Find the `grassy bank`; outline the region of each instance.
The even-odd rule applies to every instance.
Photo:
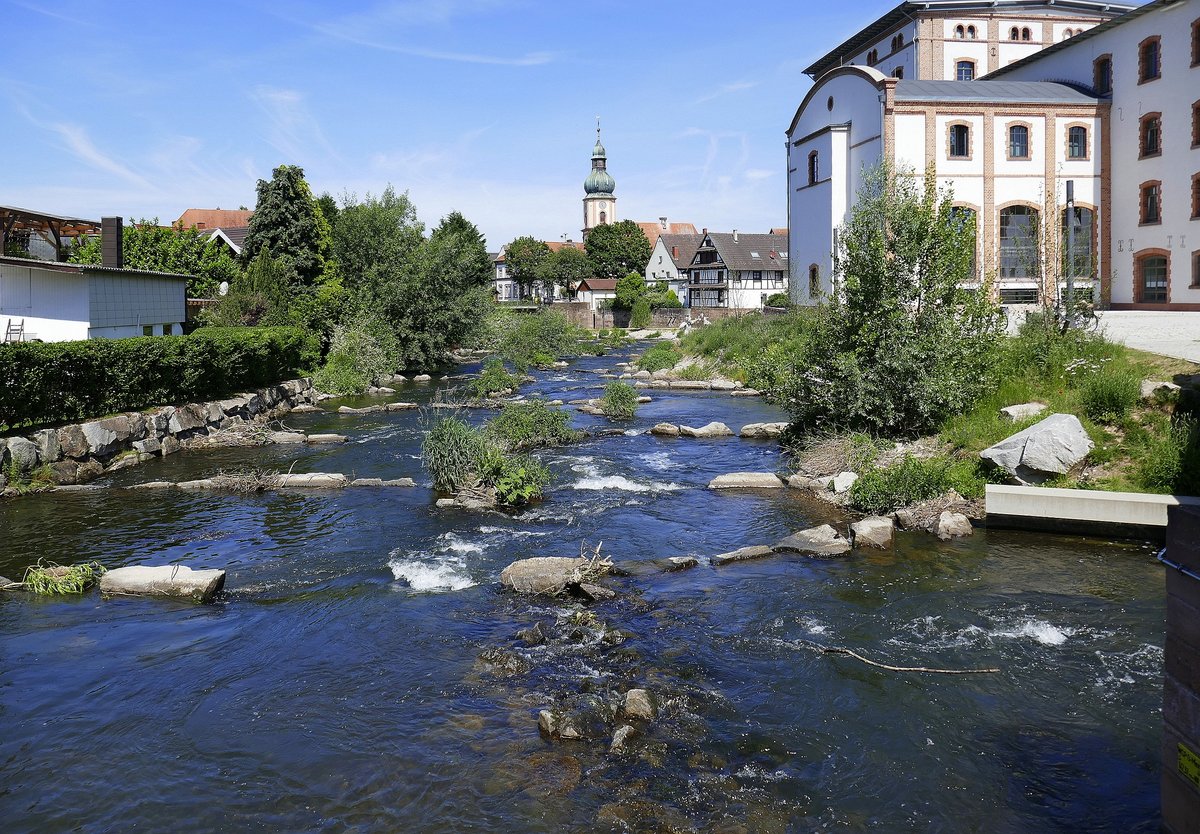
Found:
[[[1077,415],[1096,446],[1080,473],[1055,480],[1053,486],[1184,494],[1200,494],[1200,431],[1194,418],[1174,414],[1174,400],[1141,401],[1141,380],[1171,380],[1177,375],[1200,374],[1200,365],[1131,349],[1105,340],[1101,335],[1076,331],[1061,334],[1040,316],[1032,316],[1017,334],[1001,338],[983,395],[969,408],[949,417],[938,426],[935,443],[924,444],[939,450],[936,454],[876,464],[874,451],[892,447],[897,439],[854,436],[862,479],[854,491],[855,502],[863,509],[877,510],[906,496],[919,499],[952,488],[969,497],[981,495],[989,474],[979,464],[979,452],[1042,418],[1036,416],[1015,424],[1000,416],[1001,407],[1037,401],[1048,406],[1042,416],[1057,412]],[[786,316],[766,318],[759,313],[723,320],[684,336],[680,346],[684,353],[703,358],[723,374],[773,395],[785,390],[788,377],[808,370],[806,355],[817,310],[800,310]],[[801,443],[811,445],[819,439],[799,433]]]

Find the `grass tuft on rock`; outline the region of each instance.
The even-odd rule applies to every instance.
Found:
[[[39,595],[65,595],[82,593],[99,579],[106,569],[98,562],[83,563],[69,566],[61,566],[51,562],[40,562],[36,565],[28,567],[20,588]]]
[[[584,437],[584,432],[570,428],[570,415],[539,400],[505,404],[501,412],[487,424],[486,432],[511,450],[522,450],[540,447],[560,446],[579,441]]]
[[[624,382],[618,381],[613,381],[606,386],[604,395],[598,402],[606,417],[617,419],[630,419],[634,417],[638,403],[638,393],[634,387]]]

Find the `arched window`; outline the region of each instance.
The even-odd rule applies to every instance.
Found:
[[[605,211],[601,211],[599,214],[599,224],[602,225],[606,224],[607,220],[607,216]]]
[[[808,294],[811,299],[815,299],[819,297],[820,293],[820,286],[819,267],[814,264],[809,266],[808,275]]]
[[[1088,132],[1086,127],[1080,126],[1072,126],[1068,128],[1067,143],[1067,157],[1070,159],[1086,159],[1089,157],[1088,150]]]
[[[1010,29],[1009,38],[1010,40],[1015,41],[1019,40],[1019,31],[1018,27],[1013,27]]]
[[[1144,182],[1140,187],[1140,225],[1152,225],[1161,223],[1161,180]]]
[[[1139,46],[1139,83],[1143,83],[1157,79],[1161,76],[1160,45],[1160,39],[1157,35],[1143,40]]]
[[[808,157],[808,181],[809,185],[815,185],[818,180],[818,151],[812,150]]]
[[[1063,276],[1072,275],[1077,278],[1092,278],[1095,272],[1094,226],[1095,214],[1092,209],[1084,207],[1074,207],[1073,216],[1067,208],[1061,211],[1063,261]],[[1071,238],[1068,232],[1072,219],[1074,227],[1074,248],[1068,248],[1068,242]]]
[[[975,62],[970,60],[958,60],[956,63],[956,81],[972,81],[975,77]]]
[[[1038,211],[1031,207],[1018,205],[1002,209],[1000,213],[1000,278],[1034,279],[1040,273],[1037,242]]]
[[[966,31],[966,35],[967,39],[973,40],[977,39],[977,31],[975,26],[972,25],[967,27]]]
[[[1009,127],[1009,142],[1008,155],[1009,159],[1030,159],[1029,133],[1029,127],[1025,125],[1013,125]]]
[[[1076,33],[1070,28],[1068,28],[1063,31],[1062,40],[1065,40],[1070,38]]]
[[[965,26],[959,25],[955,27],[954,34],[955,39],[965,39]]]
[[[1137,300],[1141,303],[1166,303],[1168,299],[1168,289],[1169,261],[1166,255],[1153,252],[1137,258],[1136,263],[1136,288],[1138,296]]]
[[[1021,30],[1021,41],[1031,41],[1031,30],[1027,27],[1023,27]]]
[[[877,64],[878,56],[877,50],[873,49],[867,53],[867,64],[873,66],[876,62]]]
[[[898,33],[892,40],[891,46],[893,52],[899,51],[904,45],[904,37],[902,33]]]
[[[904,70],[902,66],[897,66],[893,71],[892,75],[894,78],[902,80],[904,77]]]
[[[1109,94],[1112,90],[1112,63],[1110,55],[1104,55],[1095,59],[1093,66],[1094,82],[1093,86],[1095,91],[1098,95],[1104,95]]]

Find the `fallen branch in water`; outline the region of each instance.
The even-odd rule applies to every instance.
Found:
[[[907,667],[885,664],[869,659],[854,651],[847,648],[823,646],[812,641],[802,640],[808,647],[821,654],[832,654],[847,655],[874,667],[896,672],[917,672],[943,674],[964,674],[999,673],[1001,669],[995,668],[963,669],[944,669],[925,667]]]

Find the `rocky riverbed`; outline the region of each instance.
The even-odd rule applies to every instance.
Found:
[[[96,829],[221,829],[233,818],[248,827],[290,829],[557,831],[1032,830],[1156,830],[1162,574],[1149,545],[986,531],[942,542],[930,533],[852,528],[838,505],[787,485],[709,488],[722,475],[787,473],[770,428],[783,414],[759,399],[722,391],[657,388],[629,422],[571,411],[575,425],[592,433],[578,445],[536,452],[555,475],[547,500],[519,513],[439,507],[419,462],[419,442],[438,411],[423,406],[455,399],[460,380],[387,383],[394,391],[346,401],[330,400],[287,421],[299,434],[344,436],[346,442],[191,449],[99,477],[95,490],[31,496],[0,505],[0,574],[15,579],[40,558],[107,565],[178,564],[226,571],[224,588],[211,603],[120,597],[98,606],[96,593],[59,600],[0,594],[1,775],[9,825],[19,830],[72,831],[85,816]],[[518,559],[577,557],[598,550],[614,567],[596,583],[614,596],[525,594],[504,590],[501,573]],[[400,489],[126,490],[135,484],[206,481],[235,471],[344,474],[346,484],[414,481]],[[518,394],[566,402],[598,397],[619,354],[539,372]],[[953,677],[888,671],[822,649],[842,646],[883,664],[1001,671]],[[730,429],[705,436],[651,434],[655,424],[703,428],[712,422]]]

